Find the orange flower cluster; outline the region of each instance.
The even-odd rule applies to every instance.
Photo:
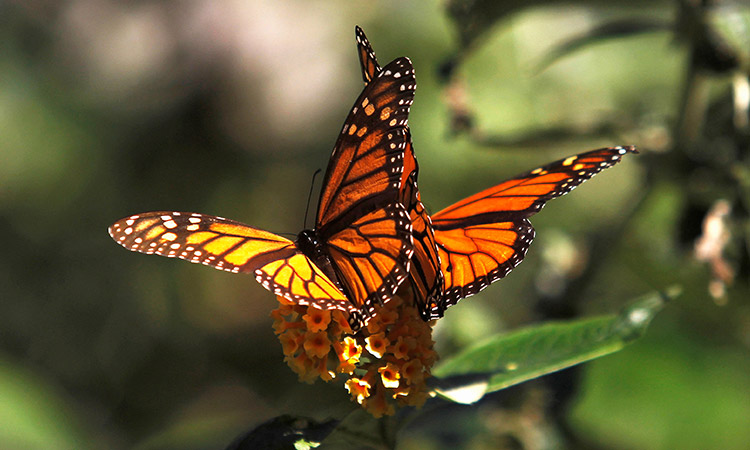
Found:
[[[395,411],[395,405],[421,406],[428,397],[425,381],[430,374],[430,368],[438,358],[433,346],[431,325],[422,320],[412,302],[405,301],[399,296],[394,296],[391,300],[378,307],[366,326],[354,334],[348,323],[346,314],[337,310],[322,310],[312,306],[297,305],[282,297],[277,297],[281,305],[271,313],[274,323],[273,327],[281,342],[286,362],[299,375],[300,380],[311,383],[319,377],[327,382],[341,374],[347,377],[345,387],[353,399],[374,416],[392,415]]]

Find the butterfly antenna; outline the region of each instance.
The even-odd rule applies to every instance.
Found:
[[[307,205],[304,218],[303,229],[306,228],[308,214],[312,196],[314,185],[315,179],[320,172],[322,171],[321,169],[317,169],[313,175],[312,177],[311,186],[308,197]]]

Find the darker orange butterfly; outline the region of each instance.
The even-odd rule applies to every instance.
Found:
[[[414,299],[423,319],[428,320],[442,317],[446,309],[465,297],[475,294],[497,280],[504,277],[522,261],[535,235],[534,229],[528,218],[538,212],[548,200],[564,195],[599,172],[619,162],[625,153],[637,153],[636,147],[615,147],[598,149],[560,160],[518,176],[467,198],[429,217],[424,209],[417,186],[418,167],[407,128],[407,139],[401,188],[401,201],[409,212],[413,227],[414,249],[407,287],[411,287]],[[356,34],[364,83],[374,79],[381,70],[371,46],[361,29],[357,27]]]
[[[131,251],[175,257],[237,273],[252,273],[265,288],[298,304],[309,304],[325,309],[338,309],[347,312],[353,329],[357,329],[372,315],[374,305],[390,299],[406,276],[412,251],[411,225],[408,214],[399,200],[404,151],[407,145],[407,119],[416,86],[413,67],[408,58],[398,58],[380,70],[362,92],[350,112],[334,147],[324,179],[314,229],[301,231],[295,241],[224,218],[192,213],[168,212],[152,212],[134,215],[117,221],[108,230],[114,240]]]

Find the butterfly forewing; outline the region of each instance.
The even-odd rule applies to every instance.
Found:
[[[266,255],[273,255],[293,245],[291,241],[275,234],[252,228],[241,223],[218,217],[192,213],[160,211],[134,215],[116,222],[108,229],[112,238],[125,248],[142,253],[181,258],[196,263],[200,263],[231,272],[249,272],[247,264],[251,258],[262,258]]]
[[[388,64],[362,92],[348,116],[333,151],[324,180],[317,215],[317,227],[323,237],[327,234],[326,228],[340,222],[340,218],[356,210],[381,207],[395,200],[403,167],[403,155],[405,144],[405,133],[409,110],[412,103],[416,86],[413,68],[408,58],[399,58]]]
[[[403,155],[406,144],[407,119],[416,86],[413,69],[408,58],[398,58],[388,65],[367,85],[351,110],[335,146],[326,175],[318,209],[317,233],[325,243],[338,279],[351,301],[367,316],[375,304],[388,300],[395,292],[407,274],[412,250],[411,225],[406,212],[398,200],[400,181],[403,170]]]
[[[566,194],[601,171],[619,162],[624,154],[635,151],[635,147],[613,147],[595,150],[560,160],[521,175],[466,198],[433,215],[436,227],[443,227],[453,222],[458,226],[474,221],[484,222],[495,221],[504,216],[511,218],[528,217],[539,211],[548,200]]]
[[[557,161],[519,176],[467,198],[433,215],[432,220],[441,260],[441,265],[445,280],[442,309],[455,304],[459,299],[476,293],[494,281],[507,275],[523,258],[534,236],[534,230],[527,218],[540,210],[548,200],[567,193],[602,170],[616,164],[625,153],[636,152],[635,147],[613,147],[595,150]]]

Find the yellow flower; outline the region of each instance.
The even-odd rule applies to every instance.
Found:
[[[331,314],[331,319],[332,321],[329,327],[329,333],[337,335],[346,334],[354,334],[348,321],[347,315],[342,311],[338,310],[334,310]]]
[[[399,387],[399,379],[401,376],[399,372],[397,367],[391,363],[387,363],[385,366],[378,369],[378,373],[380,373],[381,377],[382,384],[387,388],[395,388]]]
[[[347,390],[350,394],[357,402],[357,403],[362,404],[369,395],[370,385],[365,381],[361,379],[357,378],[351,378],[345,382],[345,386]]]
[[[380,312],[379,318],[380,318],[382,324],[389,325],[394,323],[398,320],[399,316],[399,312],[395,309],[387,308],[383,308]]]
[[[303,328],[300,323],[287,321],[282,319],[275,321],[273,327],[276,334],[280,334],[284,332],[289,329],[301,329]]]
[[[361,345],[359,345],[355,339],[350,336],[345,337],[341,343],[334,343],[335,349],[339,357],[340,361],[355,364],[358,362],[363,349]]]
[[[407,391],[404,395],[399,394],[394,396],[399,405],[404,406],[412,406],[417,408],[421,408],[424,404],[430,395],[424,390],[416,390],[412,388]]]
[[[352,363],[346,362],[340,362],[336,369],[339,373],[342,373],[352,375],[357,368],[357,365]]]
[[[365,338],[366,348],[370,354],[378,358],[382,358],[385,351],[389,343],[385,337],[385,333],[379,333],[377,334],[371,335]]]
[[[328,369],[328,362],[326,357],[317,362],[317,374],[322,380],[326,382],[330,381],[334,379],[336,374]]]
[[[284,332],[279,335],[279,339],[281,343],[284,354],[293,354],[296,352],[303,337],[299,330],[291,329]]]
[[[413,359],[404,364],[401,368],[401,375],[411,384],[419,384],[423,382],[424,376],[423,365],[419,359]]]
[[[283,316],[285,316],[293,313],[293,309],[289,305],[285,305],[281,304],[278,309],[271,311],[270,316],[277,321],[283,321]]]
[[[379,316],[375,315],[375,316],[371,317],[366,326],[365,325],[365,330],[367,334],[372,335],[382,332],[385,326],[382,320]]]
[[[312,362],[304,352],[296,356],[287,356],[285,359],[290,367],[298,374],[303,381],[307,381],[310,379],[307,375],[310,370],[312,366]]]
[[[401,386],[396,388],[392,389],[392,397],[397,400],[398,400],[402,397],[406,397],[407,396],[411,393],[411,389],[407,386]]]

